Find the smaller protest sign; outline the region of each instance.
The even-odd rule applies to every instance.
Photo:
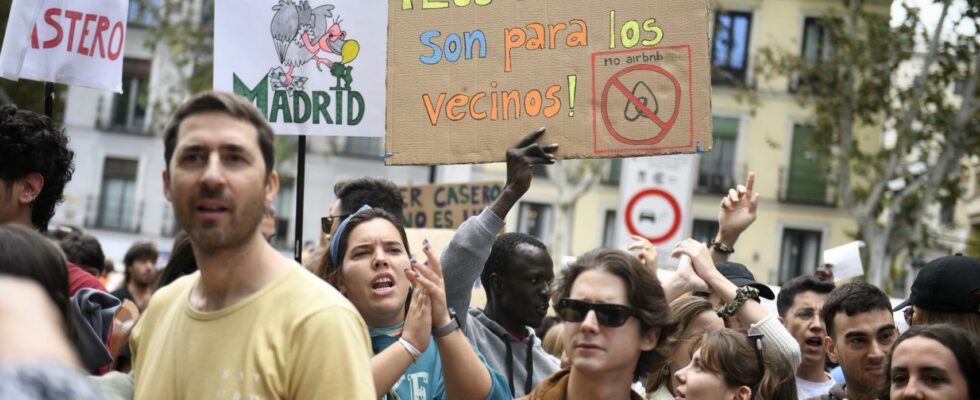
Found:
[[[824,250],[823,255],[824,263],[831,265],[835,282],[864,275],[864,271],[859,248],[864,246],[864,241],[855,241],[840,246]]]
[[[122,92],[122,70],[129,2],[125,0],[93,0],[81,2],[70,2],[51,0],[35,1],[13,0],[0,58],[0,76],[14,81],[22,78],[40,81],[61,83],[117,92]]]
[[[278,134],[299,134],[341,136],[383,136],[385,127],[385,77],[387,30],[387,3],[378,1],[348,0],[288,0],[268,1],[216,0],[215,5],[214,63],[214,89],[233,92],[245,98],[256,106]]]
[[[479,214],[502,194],[504,182],[477,182],[473,183],[444,184],[405,186],[400,188],[406,206],[402,217],[403,223],[406,228],[456,229],[468,218]]]

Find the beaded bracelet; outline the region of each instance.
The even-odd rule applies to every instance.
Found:
[[[716,311],[720,318],[726,318],[735,314],[745,302],[752,298],[758,299],[759,295],[758,289],[748,286],[745,286],[737,288],[735,299],[731,302],[717,308]]]
[[[417,349],[417,348],[404,338],[399,338],[398,341],[408,352],[412,357],[414,363],[423,353]]]

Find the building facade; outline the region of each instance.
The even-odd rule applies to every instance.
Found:
[[[786,79],[765,80],[753,74],[754,59],[761,49],[771,47],[791,50],[812,59],[826,56],[831,45],[819,20],[828,12],[841,12],[838,0],[722,0],[712,4],[712,85],[713,149],[699,158],[694,188],[691,237],[709,243],[717,232],[718,205],[729,188],[743,182],[748,170],[756,173],[756,191],[760,193],[757,221],[738,241],[732,260],[747,265],[760,281],[778,285],[792,277],[813,272],[821,260],[821,250],[853,241],[858,227],[836,201],[837,194],[827,181],[818,155],[809,149],[808,137],[821,134],[811,129],[812,113],[797,104],[792,90],[803,82]],[[51,224],[79,225],[99,237],[109,257],[119,260],[132,242],[141,239],[155,240],[165,253],[179,228],[162,190],[163,146],[160,134],[151,128],[154,100],[166,96],[175,66],[167,63],[166,50],[145,46],[153,16],[137,11],[132,13],[125,51],[123,94],[115,94],[74,87],[67,91],[65,123],[76,156],[76,173],[66,190],[66,203],[59,208]],[[400,184],[438,183],[506,179],[504,164],[427,167],[384,167],[382,138],[341,138],[309,137],[307,153],[302,242],[315,242],[320,236],[320,218],[327,215],[336,182],[362,176],[386,177]],[[595,247],[614,245],[619,201],[619,160],[613,160],[607,174],[585,195],[579,198],[567,223],[573,224],[569,254],[555,254],[555,259],[581,254]],[[525,232],[542,238],[549,247],[556,227],[557,187],[546,175],[538,172],[531,189],[509,216],[506,230]],[[276,206],[280,221],[274,245],[286,254],[291,253],[295,235],[296,157],[287,157],[277,162],[283,185]],[[975,244],[980,226],[980,210],[975,199],[959,214],[973,223]],[[756,107],[737,100],[740,84],[756,89],[761,101]],[[880,128],[857,132],[861,146],[881,146]],[[887,14],[891,1],[876,0],[867,2]]]

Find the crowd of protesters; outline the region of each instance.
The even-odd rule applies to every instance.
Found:
[[[444,250],[427,242],[413,253],[400,218],[405,205],[394,182],[368,177],[340,183],[334,189],[337,199],[322,222],[324,237],[305,268],[277,252],[268,242],[275,232],[275,211],[271,206],[279,190],[272,129],[252,105],[231,93],[209,92],[194,96],[176,110],[164,132],[163,188],[182,229],[163,268],[157,269],[159,251],[152,243],[136,242],[124,256],[125,280],[114,292],[106,291],[107,262],[97,238],[71,227],[47,228],[74,168],[67,136],[47,118],[9,106],[0,107],[0,399],[513,399],[925,399],[980,400],[980,259],[958,254],[932,260],[916,277],[907,300],[894,309],[883,290],[859,281],[836,286],[827,276],[800,276],[787,282],[778,293],[756,281],[745,266],[727,260],[742,233],[755,221],[758,198],[752,173],[720,201],[718,236],[709,245],[689,239],[676,244],[671,256],[677,259],[676,273],[658,275],[657,250],[641,236],[626,249],[597,248],[556,269],[555,256],[540,240],[522,233],[500,233],[509,212],[530,188],[534,166],[556,163],[557,144],[538,144],[544,130],[534,131],[506,152],[507,179],[502,193],[491,205],[462,224]],[[478,280],[487,293],[486,306],[472,305],[472,289]],[[900,333],[892,313],[902,310],[911,329]],[[775,300],[777,312],[771,314],[761,302]]]

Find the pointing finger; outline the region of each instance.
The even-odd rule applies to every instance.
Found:
[[[527,147],[534,143],[544,134],[546,129],[543,127],[541,127],[524,137],[514,148],[522,148]]]

